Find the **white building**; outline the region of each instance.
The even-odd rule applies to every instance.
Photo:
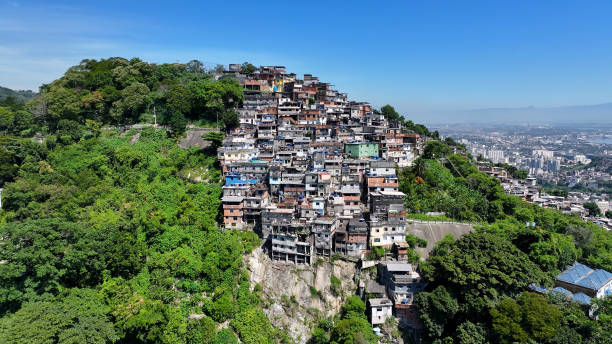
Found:
[[[372,325],[377,325],[385,323],[388,318],[392,317],[392,310],[393,304],[391,300],[387,298],[370,298],[368,302],[370,309],[370,320]]]
[[[490,160],[495,163],[502,163],[506,162],[506,159],[504,157],[504,152],[501,150],[488,150],[487,153],[486,157]]]

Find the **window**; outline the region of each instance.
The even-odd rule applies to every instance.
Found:
[[[375,237],[374,242],[380,242],[380,238],[376,238]]]

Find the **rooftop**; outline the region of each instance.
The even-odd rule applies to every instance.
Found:
[[[385,292],[385,287],[375,281],[371,280],[370,279],[367,283],[366,292],[368,294],[384,294]]]
[[[392,306],[393,304],[391,300],[387,298],[370,298],[372,299],[368,299],[369,304],[373,307],[386,306]]]
[[[225,196],[220,200],[223,202],[242,202],[244,198],[245,197],[239,196]]]
[[[557,276],[557,280],[590,289],[595,290],[599,289],[612,280],[612,273],[601,269],[594,270],[585,265],[579,263],[575,263]]]
[[[414,271],[412,264],[408,263],[383,263],[381,264],[386,265],[387,270],[390,272],[410,272]]]

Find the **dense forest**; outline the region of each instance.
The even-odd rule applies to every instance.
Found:
[[[242,256],[261,243],[252,232],[222,231],[217,228],[222,181],[213,151],[178,148],[177,140],[189,122],[204,126],[216,124],[230,128],[238,124],[234,108],[243,102],[242,88],[234,78],[217,78],[197,61],[181,64],[150,64],[137,59],[110,58],[103,60],[84,60],[59,79],[41,87],[40,94],[25,104],[11,99],[0,101],[0,185],[3,189],[0,216],[0,343],[291,343],[284,330],[273,328],[262,311],[261,286],[251,286]],[[589,319],[583,308],[554,295],[544,296],[528,292],[531,282],[551,287],[554,276],[574,261],[612,271],[612,234],[577,217],[529,204],[516,197],[505,195],[499,181],[477,170],[471,157],[461,153],[464,147],[400,116],[390,105],[379,109],[382,114],[431,139],[414,165],[399,172],[400,189],[407,194],[406,208],[412,215],[438,210],[453,219],[475,223],[478,230],[459,239],[448,237],[439,242],[427,260],[421,263],[421,272],[430,281],[426,291],[417,296],[425,343],[471,344],[484,343],[612,343],[612,300],[596,300],[598,320]],[[339,315],[323,320],[313,331],[311,343],[375,343],[377,339],[365,316],[365,303],[357,297],[350,297]],[[152,123],[156,120],[165,127],[124,130],[117,127],[137,123]],[[411,246],[423,245],[417,238],[408,236]],[[194,183],[193,176],[198,175],[203,181]]]
[[[153,123],[155,114],[158,123],[168,125],[179,135],[184,129],[187,121],[203,124],[215,122],[222,122],[227,126],[237,125],[237,117],[233,109],[243,101],[242,88],[234,78],[222,78],[216,81],[212,72],[208,70],[198,61],[192,61],[186,64],[150,64],[137,59],[110,58],[101,60],[83,60],[79,65],[69,68],[63,77],[41,87],[39,96],[30,101],[24,109],[29,115],[11,116],[3,113],[3,121],[0,131],[8,134],[28,136],[28,132],[22,133],[25,127],[32,131],[55,132],[76,137],[83,128],[96,128],[103,124]],[[11,120],[19,120],[18,125],[12,125]]]
[[[98,61],[88,60],[68,70],[65,76],[42,88],[39,96],[25,105],[10,101],[0,104],[0,174],[2,187],[0,275],[0,343],[238,343],[270,343],[284,339],[284,331],[272,328],[259,306],[261,302],[257,287],[252,290],[247,273],[242,267],[242,255],[260,243],[255,234],[219,230],[217,226],[221,191],[221,177],[213,153],[195,149],[183,150],[177,146],[174,129],[184,127],[186,120],[206,124],[232,115],[234,105],[242,101],[241,89],[234,79],[215,80],[198,63],[154,65],[137,60],[111,59]],[[118,132],[114,125],[147,121],[154,107],[160,122],[169,124],[173,131],[149,129]],[[191,182],[188,176],[198,173],[203,182]]]

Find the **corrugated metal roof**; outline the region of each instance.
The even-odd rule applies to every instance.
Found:
[[[590,297],[583,293],[579,293],[573,294],[568,290],[564,288],[560,287],[556,287],[552,289],[551,288],[550,292],[558,294],[572,300],[572,301],[580,303],[585,305],[589,305],[591,301],[591,297]],[[534,291],[543,294],[548,294],[550,290],[534,283],[530,285],[529,284],[529,288]]]
[[[571,297],[572,295],[572,293],[568,290],[564,288],[560,287],[556,287],[552,289],[552,293],[553,292],[559,293],[568,297]]]
[[[573,284],[594,290],[597,290],[603,286],[612,279],[612,273],[601,269],[594,270],[580,263],[576,263],[557,276],[557,280],[564,282]]]
[[[534,283],[533,282],[530,286],[529,284],[529,288],[536,292],[543,294],[547,294],[548,292],[549,291],[545,288],[538,285]]]
[[[388,272],[398,272],[405,271],[412,272],[413,270],[412,265],[408,263],[388,263],[386,264]]]
[[[244,198],[243,196],[224,196],[226,197],[222,197],[221,201],[224,202],[242,202]]]
[[[577,293],[573,295],[573,301],[575,301],[585,305],[589,305],[591,302],[591,298],[585,294],[583,293]]]

